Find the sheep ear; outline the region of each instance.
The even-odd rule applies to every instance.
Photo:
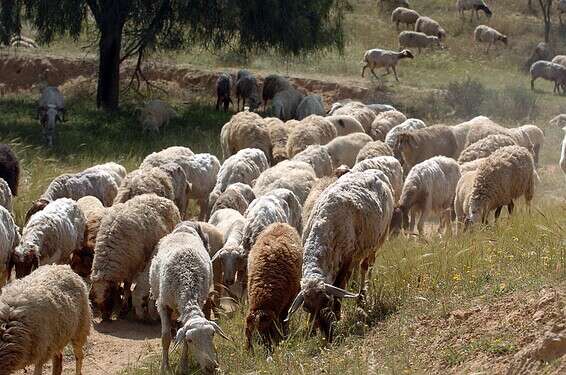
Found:
[[[325,284],[325,291],[329,294],[338,298],[358,298],[359,296],[358,294],[354,294],[345,290],[326,283]]]
[[[218,333],[220,336],[229,341],[233,341],[221,328],[217,323],[213,321],[209,321],[210,323],[214,328],[216,333]]]
[[[289,309],[288,314],[284,322],[288,322],[293,314],[303,305],[304,301],[304,291],[301,291],[297,296]]]

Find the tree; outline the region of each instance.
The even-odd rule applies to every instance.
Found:
[[[551,11],[553,0],[539,0],[539,2],[543,15],[544,25],[545,43],[549,43],[550,39],[551,23]]]
[[[198,45],[211,49],[234,48],[244,52],[273,49],[283,54],[297,54],[334,47],[342,51],[344,44],[343,20],[345,13],[352,9],[347,0],[114,0],[1,0],[0,5],[0,42],[7,43],[11,36],[21,33],[22,19],[27,19],[36,28],[39,42],[50,43],[55,37],[67,35],[77,39],[87,26],[96,25],[99,57],[97,106],[109,110],[117,109],[119,102],[120,64],[127,59],[136,58],[137,62],[133,79],[145,79],[141,66],[147,53],[157,49],[176,49],[189,46]]]

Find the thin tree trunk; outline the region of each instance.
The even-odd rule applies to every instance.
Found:
[[[119,73],[120,65],[120,54],[121,48],[122,28],[115,25],[109,25],[110,27],[102,30],[99,45],[99,67],[98,78],[97,101],[97,107],[102,108],[107,111],[113,111],[117,109],[119,105],[119,89],[120,77]]]

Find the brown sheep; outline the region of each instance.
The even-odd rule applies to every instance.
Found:
[[[264,344],[270,349],[272,345],[278,343],[288,331],[288,324],[285,320],[287,312],[300,289],[300,284],[303,252],[300,237],[296,230],[288,224],[276,223],[267,227],[261,234],[251,250],[248,259],[248,290],[249,310],[246,319],[246,334],[249,350],[253,349],[252,339],[254,331],[258,331]]]
[[[443,125],[436,125],[425,128],[399,134],[396,144],[393,151],[395,155],[401,155],[404,170],[408,172],[413,166],[421,162],[436,156],[445,156],[455,158],[458,156],[458,145],[455,137],[450,127]]]

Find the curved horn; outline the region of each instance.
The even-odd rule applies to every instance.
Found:
[[[359,296],[358,294],[354,294],[345,290],[326,283],[325,284],[325,291],[329,294],[334,296],[338,298],[358,298]]]
[[[302,290],[297,296],[289,309],[288,314],[284,321],[284,322],[288,322],[289,321],[291,316],[301,307],[304,302],[304,293]]]
[[[216,333],[217,333],[226,340],[233,341],[221,328],[217,323],[213,321],[209,321],[210,323],[214,328]]]

